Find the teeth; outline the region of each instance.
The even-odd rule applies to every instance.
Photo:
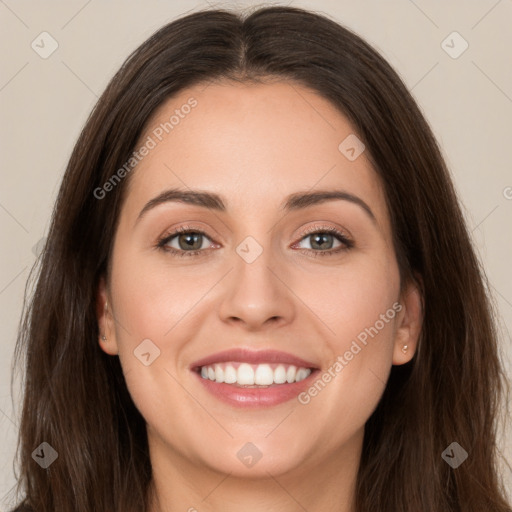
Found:
[[[228,384],[232,384],[237,382],[237,373],[234,367],[229,365],[228,364],[225,368],[224,373],[224,382]],[[203,374],[203,371],[201,371],[201,374],[204,378]]]
[[[304,368],[300,368],[297,372],[296,374],[295,381],[298,382],[304,379],[309,375],[309,371],[308,370]]]
[[[311,374],[311,370],[308,368],[297,367],[293,365],[273,364],[263,364],[253,365],[246,363],[234,363],[230,362],[206,366],[201,367],[201,377],[218,383],[235,384],[241,386],[269,386],[273,384],[281,384],[299,382],[305,379]]]
[[[219,365],[215,365],[215,380],[220,383],[224,382],[224,372],[223,368]]]
[[[255,384],[260,385],[270,385],[274,383],[274,373],[271,367],[267,364],[258,365],[255,374]]]
[[[250,365],[246,363],[242,363],[239,367],[237,371],[237,383],[241,385],[254,385],[254,370]]]
[[[286,374],[286,379],[288,383],[292,383],[295,382],[296,374],[296,367],[292,365],[292,366],[289,367]]]
[[[286,370],[284,366],[283,365],[279,365],[274,371],[274,383],[278,384],[282,384],[286,382]]]

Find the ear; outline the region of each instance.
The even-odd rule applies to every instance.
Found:
[[[393,365],[401,365],[410,361],[416,352],[423,322],[423,307],[422,294],[418,285],[411,280],[399,299],[402,308],[397,316],[397,322],[393,353]],[[421,276],[416,276],[419,281],[421,282]]]
[[[104,275],[100,278],[97,292],[96,307],[99,335],[99,344],[101,349],[109,355],[116,355],[119,353],[115,333],[113,312],[111,302],[105,280]],[[102,339],[103,335],[106,339]]]

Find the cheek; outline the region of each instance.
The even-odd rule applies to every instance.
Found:
[[[337,354],[341,354],[350,349],[352,342],[357,341],[362,346],[377,349],[391,345],[394,321],[397,311],[400,307],[396,300],[398,296],[398,282],[386,275],[374,276],[369,273],[362,275],[354,273],[344,279],[344,285],[339,291],[336,315],[332,311],[336,342],[335,342]]]
[[[116,310],[116,315],[127,329],[117,329],[123,342],[139,342],[145,338],[150,338],[160,345],[162,349],[166,349],[173,337],[172,332],[179,321],[193,312],[195,305],[211,284],[211,277],[197,275],[191,270],[167,267],[164,257],[160,258],[153,254],[136,253],[131,255],[127,254],[116,260],[113,266],[115,270],[112,276],[112,287]]]
[[[122,257],[115,254],[111,282],[116,321],[115,330],[121,364],[128,388],[137,407],[146,418],[159,416],[173,402],[177,403],[185,395],[176,380],[180,371],[179,364],[184,347],[195,338],[201,322],[198,317],[204,314],[203,303],[198,303],[212,284],[211,276],[194,274],[192,269],[167,268],[163,258],[157,262],[155,256],[125,250]]]
[[[398,266],[392,255],[384,252],[372,251],[378,256],[358,255],[348,258],[338,266],[333,266],[320,273],[314,270],[297,274],[295,288],[299,297],[304,297],[307,304],[320,322],[328,328],[325,332],[328,343],[335,355],[342,354],[350,348],[351,341],[359,336],[363,342],[366,334],[368,339],[378,340],[379,344],[386,344],[384,340],[390,341],[392,337],[392,321],[396,315],[393,305],[399,297],[400,283]],[[371,329],[372,336],[364,329]]]
[[[324,337],[328,348],[326,366],[313,384],[300,399],[301,403],[314,409],[316,415],[325,416],[323,420],[331,426],[334,439],[341,435],[339,428],[340,423],[354,427],[362,426],[374,410],[384,390],[392,363],[393,345],[397,316],[402,307],[397,301],[400,287],[398,268],[394,260],[383,258],[379,261],[361,260],[349,268],[316,281],[317,285],[308,297],[313,303],[312,309],[319,312],[319,316],[323,324],[329,326],[329,333]]]

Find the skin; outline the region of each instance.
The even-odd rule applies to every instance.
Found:
[[[351,162],[338,149],[338,144],[355,131],[346,118],[321,96],[298,84],[279,82],[253,85],[222,82],[188,88],[156,110],[141,141],[192,96],[199,103],[139,164],[132,173],[115,238],[109,281],[101,280],[98,290],[98,323],[107,340],[98,340],[104,352],[120,358],[129,391],[146,422],[154,475],[151,511],[239,511],[242,503],[245,511],[333,511],[352,512],[365,423],[378,404],[392,365],[404,364],[413,357],[421,327],[421,300],[418,289],[411,283],[401,296],[398,266],[391,241],[392,233],[382,185],[364,153]],[[403,308],[306,406],[294,400],[267,409],[243,410],[222,402],[208,393],[188,368],[192,362],[213,353],[235,347],[283,350],[316,363],[323,371],[348,350],[358,334],[378,320],[397,301]],[[136,223],[137,217],[146,203],[164,190],[175,187],[213,192],[222,196],[228,209],[224,212],[171,201],[151,209]],[[375,224],[359,205],[339,199],[284,214],[278,207],[289,194],[321,189],[342,189],[363,199],[375,214]],[[155,247],[159,238],[178,226],[204,230],[203,255],[180,258]],[[314,238],[303,231],[314,226],[335,226],[350,236],[356,246],[337,254],[314,257],[313,253],[339,248],[337,238],[328,239],[324,249],[314,247]],[[160,355],[148,367],[132,354],[141,341],[148,338],[160,349]],[[263,253],[249,264],[237,254],[236,247],[249,235],[262,247]],[[253,467],[245,467],[236,454],[247,442],[253,443],[263,455]],[[168,245],[185,251],[176,236]]]

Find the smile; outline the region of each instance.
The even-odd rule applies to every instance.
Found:
[[[236,407],[270,407],[286,402],[295,398],[305,389],[309,386],[314,374],[319,371],[319,367],[313,363],[287,353],[272,350],[256,351],[241,349],[235,349],[218,353],[202,359],[193,363],[190,368],[207,391],[217,399]]]
[[[233,384],[239,386],[267,387],[275,384],[280,385],[288,383],[300,382],[309,376],[312,370],[310,368],[298,367],[294,365],[287,365],[271,363],[267,364],[253,364],[233,362],[202,366],[200,372],[202,378],[219,383]]]

